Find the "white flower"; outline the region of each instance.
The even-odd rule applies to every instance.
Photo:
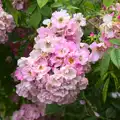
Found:
[[[86,20],[83,16],[82,13],[76,13],[78,14],[74,14],[73,16],[76,21],[79,22],[80,26],[85,26],[86,24]]]
[[[94,113],[96,117],[100,117],[100,114],[96,112],[94,112]]]
[[[118,97],[118,93],[116,92],[112,92],[111,94],[112,98],[116,98],[115,99]]]
[[[112,16],[108,14],[103,17],[103,22],[106,23],[112,22]]]
[[[48,26],[51,22],[51,20],[49,19],[45,19],[44,21],[43,19],[43,24]]]

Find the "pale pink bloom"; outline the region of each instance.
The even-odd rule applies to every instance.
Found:
[[[73,19],[74,19],[78,22],[80,26],[85,26],[86,24],[86,20],[83,15],[82,13],[77,13],[73,15]]]
[[[54,34],[52,30],[48,28],[40,27],[42,28],[37,29],[38,35],[41,40],[42,37],[42,39],[49,36],[53,36]]]
[[[41,40],[37,42],[36,45],[35,47],[34,45],[35,49],[40,49],[44,52],[49,53],[53,53],[55,49],[55,45],[56,45],[58,41],[57,42],[57,38],[51,37],[49,36],[43,39],[39,39]]]
[[[12,4],[14,8],[18,9],[16,10],[20,10],[24,9],[24,4],[25,0],[13,0]]]
[[[50,59],[50,65],[56,67],[60,67],[63,63],[63,58],[57,57],[56,55],[52,55]]]
[[[19,80],[23,80],[22,70],[19,66],[19,68],[17,68],[14,74],[15,77]]]
[[[67,42],[62,43],[64,44],[60,44],[56,45],[55,52],[56,56],[59,57],[64,57],[68,54],[69,50],[67,43]]]
[[[78,63],[80,63],[82,65],[88,64],[87,63],[89,59],[89,55],[90,53],[88,49],[81,49],[76,53],[78,57]]]
[[[0,28],[1,30],[5,30],[6,26],[5,28],[5,23],[2,21],[0,21]]]
[[[56,75],[51,75],[50,78],[51,79],[47,82],[53,86],[58,87],[60,87],[63,82],[63,78],[59,75],[61,74],[54,74]]]
[[[76,63],[78,63],[77,59],[78,55],[77,57],[75,52],[70,52],[66,57],[64,61],[64,64],[69,65],[74,67]]]
[[[80,84],[79,82],[80,86],[80,90],[82,90],[86,89],[86,88],[88,84],[88,79],[84,77],[80,80]]]
[[[76,72],[77,70],[77,75],[81,75],[84,74],[84,66],[80,64],[76,64],[75,66]]]
[[[21,57],[17,62],[17,64],[19,67],[23,67],[29,64],[27,63],[31,61],[29,61],[30,59],[25,57]]]
[[[82,29],[79,27],[78,22],[77,24],[74,20],[70,20],[68,24],[67,25],[66,29],[65,30],[65,38],[68,40],[75,42],[80,42],[81,38],[83,35]]]
[[[40,80],[43,76],[49,72],[51,68],[49,67],[47,61],[39,61],[39,63],[35,64],[33,67],[34,70],[37,74],[36,80]]]
[[[33,70],[34,69],[28,66],[24,66],[26,67],[23,67],[21,73],[22,71],[23,78],[24,80],[31,81],[35,80],[36,74],[37,73]]]
[[[119,13],[120,11],[120,3],[116,3],[116,9]]]
[[[62,77],[66,79],[72,79],[76,77],[76,73],[77,73],[75,69],[74,68],[67,65],[63,67],[62,66],[60,70],[61,72]]]
[[[98,43],[98,44],[95,42],[93,42],[90,46],[90,47],[92,51],[92,53],[91,53],[89,58],[91,62],[95,62],[99,60],[100,58],[101,60],[102,55],[103,57],[104,52],[106,49],[106,47],[104,43]]]
[[[34,49],[30,52],[30,56],[32,59],[36,59],[42,56],[42,54],[41,50],[38,50]]]
[[[64,28],[66,26],[70,19],[70,15],[68,14],[66,10],[60,10],[62,11],[57,11],[52,14],[52,19],[51,17],[52,25],[57,28],[59,28],[57,29]]]

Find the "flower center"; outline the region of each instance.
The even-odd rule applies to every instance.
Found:
[[[63,22],[63,18],[61,17],[57,20],[61,23]]]
[[[69,59],[69,63],[71,64],[74,63],[74,60],[71,56]]]

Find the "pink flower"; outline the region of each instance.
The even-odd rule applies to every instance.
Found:
[[[70,17],[66,10],[60,10],[62,11],[57,11],[52,14],[52,19],[51,17],[52,25],[57,28],[59,28],[57,29],[64,28],[66,26],[70,19]]]
[[[116,9],[119,13],[120,9],[120,3],[116,3]]]
[[[80,63],[82,65],[88,64],[87,63],[89,59],[89,55],[90,53],[88,49],[79,49],[81,50],[76,53],[78,57],[78,63]]]
[[[31,81],[35,80],[36,74],[37,73],[33,70],[34,69],[28,66],[24,66],[26,67],[23,67],[21,73],[22,73],[23,79],[28,80],[26,81]]]
[[[39,38],[43,38],[42,39],[49,36],[53,36],[54,34],[52,30],[48,28],[40,27],[42,28],[37,29],[38,34]]]
[[[73,15],[73,19],[74,19],[78,22],[80,26],[85,26],[86,24],[86,20],[83,16],[82,13],[78,13]]]
[[[90,34],[91,37],[94,37],[95,34],[92,32]]]
[[[65,31],[65,38],[71,41],[76,42],[80,42],[81,38],[83,35],[82,29],[81,29],[77,23],[77,22],[74,21],[74,20],[70,20],[72,21],[68,21],[70,22],[68,23],[66,28]]]
[[[21,68],[17,68],[17,69],[14,74],[15,77],[19,80],[23,80],[23,77]]]
[[[61,72],[62,77],[66,79],[72,79],[76,77],[76,70],[73,68],[67,65],[63,67],[62,66],[60,70]]]
[[[89,58],[91,62],[95,62],[99,60],[99,58],[100,60],[106,48],[105,44],[103,43],[98,43],[98,44],[95,42],[93,42],[90,46],[90,47],[92,51],[91,55],[90,53],[90,58]]]

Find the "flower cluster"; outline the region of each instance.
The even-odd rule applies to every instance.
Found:
[[[5,12],[2,8],[2,4],[0,1],[0,44],[4,44],[8,39],[7,33],[11,32],[15,26],[15,25],[12,15],[9,14]]]
[[[45,108],[44,106],[38,106],[34,104],[23,104],[20,109],[19,111],[15,111],[13,115],[12,120],[35,120],[39,118],[40,117],[42,113]]]
[[[106,10],[107,12],[108,13],[103,16],[103,22],[100,26],[101,33],[101,37],[100,40],[101,40],[102,42],[103,40],[107,47],[113,46],[112,45],[109,40],[114,38],[116,39],[120,39],[120,3],[116,3],[116,4],[110,7]]]
[[[25,8],[25,4],[29,1],[27,0],[13,0],[12,4],[15,9],[19,10],[23,10]]]
[[[22,96],[30,100],[35,103],[39,103],[39,102],[47,104],[55,103],[60,104],[68,104],[73,102],[76,100],[77,96],[80,92],[80,90],[85,90],[88,84],[88,80],[85,76],[85,73],[89,72],[91,68],[91,62],[95,62],[100,59],[106,47],[103,43],[97,43],[95,42],[90,45],[81,42],[81,37],[83,36],[83,32],[81,26],[85,26],[86,25],[86,21],[82,14],[81,13],[75,14],[74,14],[72,18],[67,12],[66,10],[60,10],[62,11],[57,11],[53,13],[51,19],[43,20],[43,24],[48,26],[46,27],[42,27],[37,30],[38,34],[38,35],[35,39],[35,43],[34,48],[30,54],[29,57],[22,57],[22,58],[18,60],[18,67],[16,71],[15,72],[15,77],[21,82],[16,86],[17,90],[16,91],[19,96]]]

